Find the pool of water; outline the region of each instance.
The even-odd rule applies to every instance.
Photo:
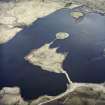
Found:
[[[37,66],[35,66],[26,61],[25,61],[24,57],[33,49],[37,49],[44,45],[45,43],[49,43],[53,41],[56,37],[56,33],[60,32],[64,32],[69,33],[69,37],[63,40],[57,40],[49,46],[52,48],[58,47],[58,48],[57,52],[62,53],[67,52],[68,54],[62,65],[62,68],[66,70],[68,73],[72,81],[77,82],[90,82],[97,83],[104,82],[105,80],[105,16],[103,16],[97,13],[89,13],[84,16],[78,21],[69,14],[74,11],[76,10],[65,9],[61,9],[43,18],[39,19],[30,26],[25,28],[20,32],[12,39],[8,42],[4,44],[0,45],[0,86],[1,88],[7,86],[18,86],[21,88],[21,92],[22,96],[26,99],[31,99],[44,94],[53,95],[55,95],[65,91],[67,82],[65,75],[61,74],[53,73],[46,71],[41,70],[41,68]]]

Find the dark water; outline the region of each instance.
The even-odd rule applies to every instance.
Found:
[[[67,81],[65,75],[61,74],[52,73],[45,71],[41,70],[41,68],[37,66],[33,66],[33,65],[24,60],[24,58],[32,49],[36,49],[41,47],[42,46],[46,43],[50,43],[51,41],[55,39],[55,35],[57,32],[61,32],[63,31],[69,33],[70,35],[67,39],[63,40],[57,40],[50,46],[51,48],[58,47],[60,48],[56,51],[60,53],[68,52],[68,54],[62,66],[68,73],[69,74],[72,81],[81,82],[104,82],[105,80],[105,59],[104,54],[105,54],[104,50],[105,46],[105,16],[101,16],[100,14],[92,13],[90,13],[85,16],[78,22],[72,17],[70,16],[70,12],[74,10],[66,9],[62,9],[48,16],[41,19],[39,19],[30,26],[25,28],[20,32],[11,40],[5,44],[0,45],[0,86],[1,88],[5,86],[18,86],[21,88],[21,92],[22,96],[26,99],[31,99],[44,94],[53,95],[55,95],[65,91]]]

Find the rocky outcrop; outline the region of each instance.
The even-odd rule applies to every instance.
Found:
[[[1,91],[0,89],[0,105],[37,105],[42,102],[48,101],[48,100],[52,99],[52,96],[46,96],[46,95],[34,100],[31,100],[27,101],[23,100],[22,96],[21,98],[21,93],[19,87],[10,87],[12,88],[8,87],[4,87]]]
[[[71,1],[80,3],[86,5],[91,8],[94,9],[99,10],[104,12],[105,10],[105,0],[71,0]]]
[[[49,1],[51,0],[44,2],[42,1],[44,0],[6,0],[8,1],[12,1],[10,2],[6,2],[0,1],[0,43],[4,43],[6,42],[15,36],[17,32],[21,31],[22,29],[23,28],[29,25],[33,22],[37,20],[37,19],[45,16],[63,7],[64,7],[64,3],[63,2],[57,3],[59,2]],[[27,6],[28,4],[28,8]],[[13,2],[14,1],[16,2]]]
[[[23,100],[21,97],[20,93],[20,89],[17,87],[10,88],[8,87],[4,87],[0,92],[0,105],[28,105],[28,103],[24,101]]]

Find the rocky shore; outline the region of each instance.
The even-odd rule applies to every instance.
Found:
[[[18,87],[13,87],[11,88],[7,87],[3,88],[0,92],[0,105],[105,105],[105,85],[103,84],[94,84],[78,83],[74,83],[66,90],[67,91],[57,96],[47,96],[47,95],[39,97],[38,99],[27,101],[23,100],[23,99],[20,94],[20,91]]]
[[[0,0],[0,43],[4,43],[6,42],[15,36],[16,33],[20,31],[25,27],[32,24],[32,22],[36,21],[39,18],[41,18],[48,15],[53,12],[57,10],[65,7],[69,7],[72,8],[81,5],[85,5],[89,7],[98,11],[103,12],[105,11],[105,0],[73,0]],[[28,4],[28,8],[27,6]]]

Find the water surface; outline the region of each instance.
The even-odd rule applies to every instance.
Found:
[[[15,37],[5,44],[0,45],[0,86],[1,88],[5,86],[19,86],[21,89],[21,93],[24,98],[29,99],[45,94],[51,95],[55,95],[65,91],[67,82],[66,77],[62,74],[51,73],[46,71],[42,71],[40,67],[36,66],[33,65],[26,61],[25,61],[24,57],[33,49],[37,49],[44,45],[45,43],[49,43],[53,41],[56,37],[56,33],[61,32],[66,32],[70,34],[71,35],[67,38],[63,40],[57,40],[49,47],[53,48],[58,47],[58,48],[57,52],[61,53],[68,52],[68,54],[65,60],[62,65],[62,69],[63,67],[68,73],[72,81],[77,82],[92,82],[96,83],[103,82],[105,81],[105,48],[105,16],[95,13],[90,13],[85,15],[79,22],[75,20],[71,15],[70,17],[70,12],[74,11],[75,10],[65,9],[61,9],[43,18],[39,19],[30,26],[26,28],[24,28],[21,32],[17,33]]]

